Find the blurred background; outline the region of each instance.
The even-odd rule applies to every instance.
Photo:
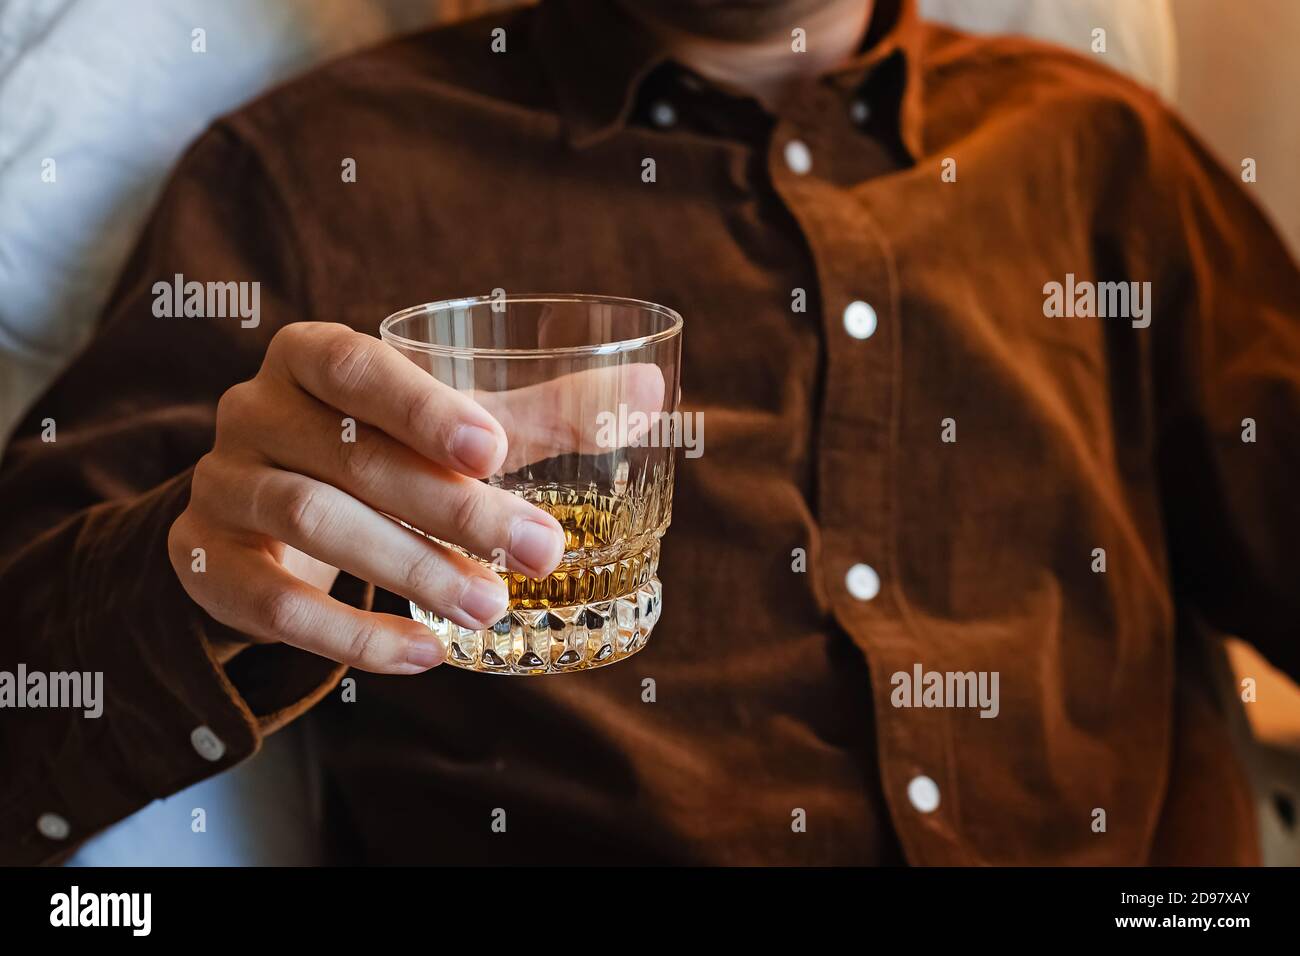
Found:
[[[512,4],[481,0],[5,0],[0,3],[0,355],[0,439],[85,339],[168,171],[183,150],[215,117],[317,63],[402,32]],[[1300,59],[1293,48],[1300,31],[1299,0],[922,0],[923,15],[973,31],[1029,34],[1088,54],[1094,27],[1106,28],[1108,47],[1101,61],[1158,91],[1184,116],[1228,168],[1239,171],[1245,157],[1257,161],[1258,183],[1248,186],[1300,259],[1300,182],[1294,160],[1300,153]],[[273,736],[260,756],[233,771],[147,808],[83,848],[75,862],[107,864],[309,863],[315,859],[309,792],[310,752],[300,728]],[[1228,640],[1221,658],[1223,701],[1255,790],[1264,858],[1267,863],[1300,865],[1300,691],[1243,645]],[[200,804],[221,824],[220,840],[172,842],[161,835],[189,824],[189,808]],[[55,159],[58,189],[43,188],[41,173],[46,159]],[[1243,704],[1238,689],[1245,676],[1257,682],[1257,702]],[[207,52],[198,57],[190,48],[194,29],[203,29]]]

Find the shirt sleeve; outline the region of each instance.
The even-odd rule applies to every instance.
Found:
[[[1153,290],[1157,298],[1154,357],[1160,421],[1159,462],[1172,570],[1177,599],[1195,608],[1220,632],[1242,637],[1292,678],[1300,679],[1300,569],[1296,550],[1300,537],[1300,274],[1279,236],[1248,192],[1257,187],[1226,171],[1182,125],[1173,119],[1163,169],[1177,221],[1168,228],[1177,254],[1174,266]]]
[[[322,698],[343,674],[343,666],[283,645],[252,645],[208,616],[184,592],[166,554],[167,531],[187,503],[193,464],[212,447],[216,401],[229,386],[255,374],[270,338],[283,323],[311,317],[292,211],[264,162],[229,127],[219,124],[192,147],[179,164],[129,261],[86,348],[21,421],[0,468],[0,680],[0,863],[27,864],[59,858],[91,834],[148,803],[231,766],[257,751],[262,737]],[[158,288],[189,282],[258,283],[258,315],[167,316]],[[373,593],[342,574],[335,596],[366,607]],[[76,678],[60,681],[64,699],[53,700],[54,676],[80,674],[81,706],[69,706]],[[38,676],[46,675],[45,706],[35,706]],[[233,658],[216,648],[241,648]]]

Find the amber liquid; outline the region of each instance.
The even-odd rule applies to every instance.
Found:
[[[555,517],[564,529],[567,547],[559,566],[545,578],[532,579],[476,557],[503,578],[509,592],[508,613],[490,628],[475,631],[460,627],[412,603],[412,616],[426,625],[444,643],[450,664],[479,672],[521,675],[554,674],[600,667],[640,651],[660,614],[661,588],[656,573],[659,556],[659,538],[666,526],[672,486],[667,482],[604,493],[594,486],[575,488],[551,484],[510,489]]]
[[[636,504],[628,499],[600,493],[593,489],[584,491],[552,486],[533,490],[522,496],[557,519],[566,535],[565,554],[559,566],[544,579],[532,579],[518,573],[496,568],[509,589],[509,610],[553,608],[611,600],[626,594],[645,583],[653,573],[658,554],[656,534],[649,530],[635,535],[632,529],[638,524]]]

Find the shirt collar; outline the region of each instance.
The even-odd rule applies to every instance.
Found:
[[[536,25],[538,45],[556,94],[566,137],[575,148],[584,148],[602,140],[624,126],[642,82],[651,71],[671,57],[656,36],[632,19],[613,0],[542,0]],[[923,154],[920,56],[923,32],[914,0],[876,0],[871,23],[860,54],[830,72],[827,79],[844,88],[857,88],[875,68],[894,56],[903,64],[903,82],[897,91],[899,136],[915,160]]]

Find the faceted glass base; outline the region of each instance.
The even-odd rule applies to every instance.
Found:
[[[591,669],[630,657],[644,647],[661,611],[662,588],[657,576],[652,575],[638,588],[612,600],[540,609],[513,609],[491,629],[469,630],[411,604],[412,617],[429,627],[445,648],[448,664],[479,672],[513,675],[559,674]]]

